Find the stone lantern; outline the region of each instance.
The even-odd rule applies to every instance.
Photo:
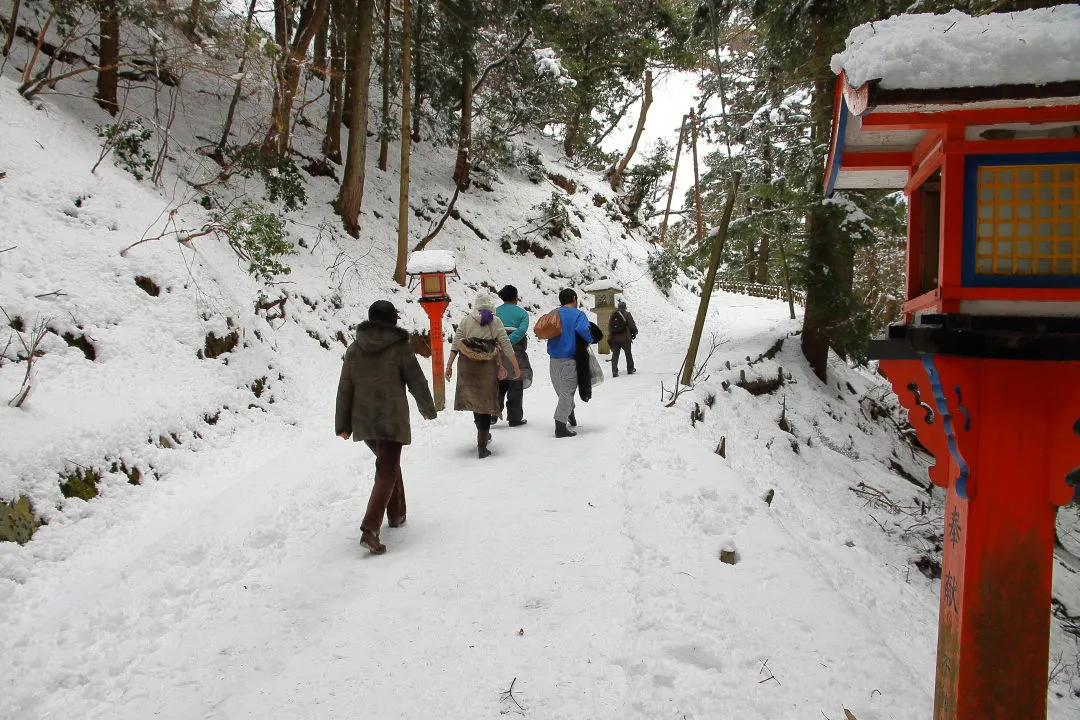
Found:
[[[597,317],[597,324],[605,335],[599,344],[598,349],[601,354],[610,354],[610,348],[607,335],[610,325],[610,319],[616,308],[615,302],[615,295],[624,291],[611,280],[602,280],[583,287],[582,291],[593,295],[595,299],[593,311]]]

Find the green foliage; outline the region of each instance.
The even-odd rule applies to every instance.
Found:
[[[656,194],[672,171],[672,146],[662,139],[650,154],[626,173],[627,187],[623,200],[624,209],[632,216],[637,216],[643,211],[647,214],[655,213],[655,204]]]
[[[96,126],[98,137],[103,139],[103,155],[111,150],[114,158],[114,164],[130,173],[138,180],[143,180],[144,173],[149,174],[154,167],[154,158],[145,147],[145,143],[152,135],[151,131],[143,125],[142,121],[136,118],[123,120],[116,123]]]
[[[231,156],[236,172],[244,178],[250,178],[259,175],[263,181],[266,191],[265,199],[271,203],[280,203],[286,212],[295,211],[306,205],[307,197],[299,169],[289,155],[280,156],[257,145],[247,145],[233,150]]]
[[[677,247],[673,242],[667,247],[649,256],[648,265],[650,273],[655,283],[665,294],[669,292],[677,277],[680,269],[680,259]]]
[[[276,276],[289,274],[292,270],[281,262],[281,258],[295,254],[295,249],[287,236],[283,219],[257,204],[245,204],[228,212],[223,212],[213,217],[216,231],[225,238],[236,254],[243,260],[247,261],[249,274],[267,284],[271,283]]]
[[[564,194],[558,191],[553,191],[547,201],[532,207],[540,213],[541,222],[546,229],[549,236],[565,237],[565,231],[573,227],[568,210],[571,202]]]

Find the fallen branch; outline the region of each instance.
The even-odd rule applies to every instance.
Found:
[[[150,241],[162,239],[169,236],[176,236],[177,243],[186,244],[197,238],[208,235],[219,229],[219,226],[212,224],[205,224],[199,231],[182,234],[182,231],[173,231],[165,233],[161,235],[145,238],[135,242],[120,251],[121,257],[126,257],[127,252],[131,249],[137,246]]]
[[[500,702],[505,702],[508,700],[512,701],[520,711],[524,712],[525,708],[520,704],[513,694],[514,685],[517,681],[515,676],[507,690],[501,692]]]
[[[427,234],[423,239],[419,241],[413,249],[414,252],[424,250],[427,244],[437,236],[453,212],[455,205],[460,193],[460,187],[456,187],[453,195],[444,213],[439,221],[432,231]]]

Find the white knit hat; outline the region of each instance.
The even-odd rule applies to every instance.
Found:
[[[486,293],[481,293],[476,296],[472,306],[478,311],[484,309],[494,311],[495,307],[494,301],[490,294]]]

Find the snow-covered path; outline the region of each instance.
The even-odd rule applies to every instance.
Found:
[[[159,483],[123,505],[124,511],[70,525],[55,562],[41,556],[35,573],[5,600],[0,716],[22,718],[477,718],[509,713],[541,718],[794,718],[842,715],[841,705],[857,708],[859,719],[924,717],[931,703],[933,615],[924,593],[896,582],[895,573],[842,542],[848,536],[821,521],[809,490],[783,510],[765,505],[757,491],[787,469],[764,454],[736,452],[723,464],[679,414],[658,404],[659,381],[678,364],[678,346],[640,347],[638,375],[608,379],[588,405],[579,404],[579,437],[555,441],[549,419],[554,402],[541,349],[533,349],[538,382],[526,395],[527,427],[496,426],[492,458],[477,461],[470,416],[449,411],[430,423],[414,418],[417,441],[403,455],[410,521],[403,529],[383,529],[389,553],[373,558],[357,542],[373,464],[365,447],[328,436],[333,361],[320,368],[328,396],[311,398],[297,426],[253,422],[220,447],[202,451],[188,478]],[[721,546],[737,537],[740,563],[729,567],[716,559]],[[739,424],[737,412],[717,406],[714,416]],[[904,615],[876,628],[882,609]],[[523,710],[501,694],[511,683]],[[912,643],[906,637],[913,624],[927,634]]]

